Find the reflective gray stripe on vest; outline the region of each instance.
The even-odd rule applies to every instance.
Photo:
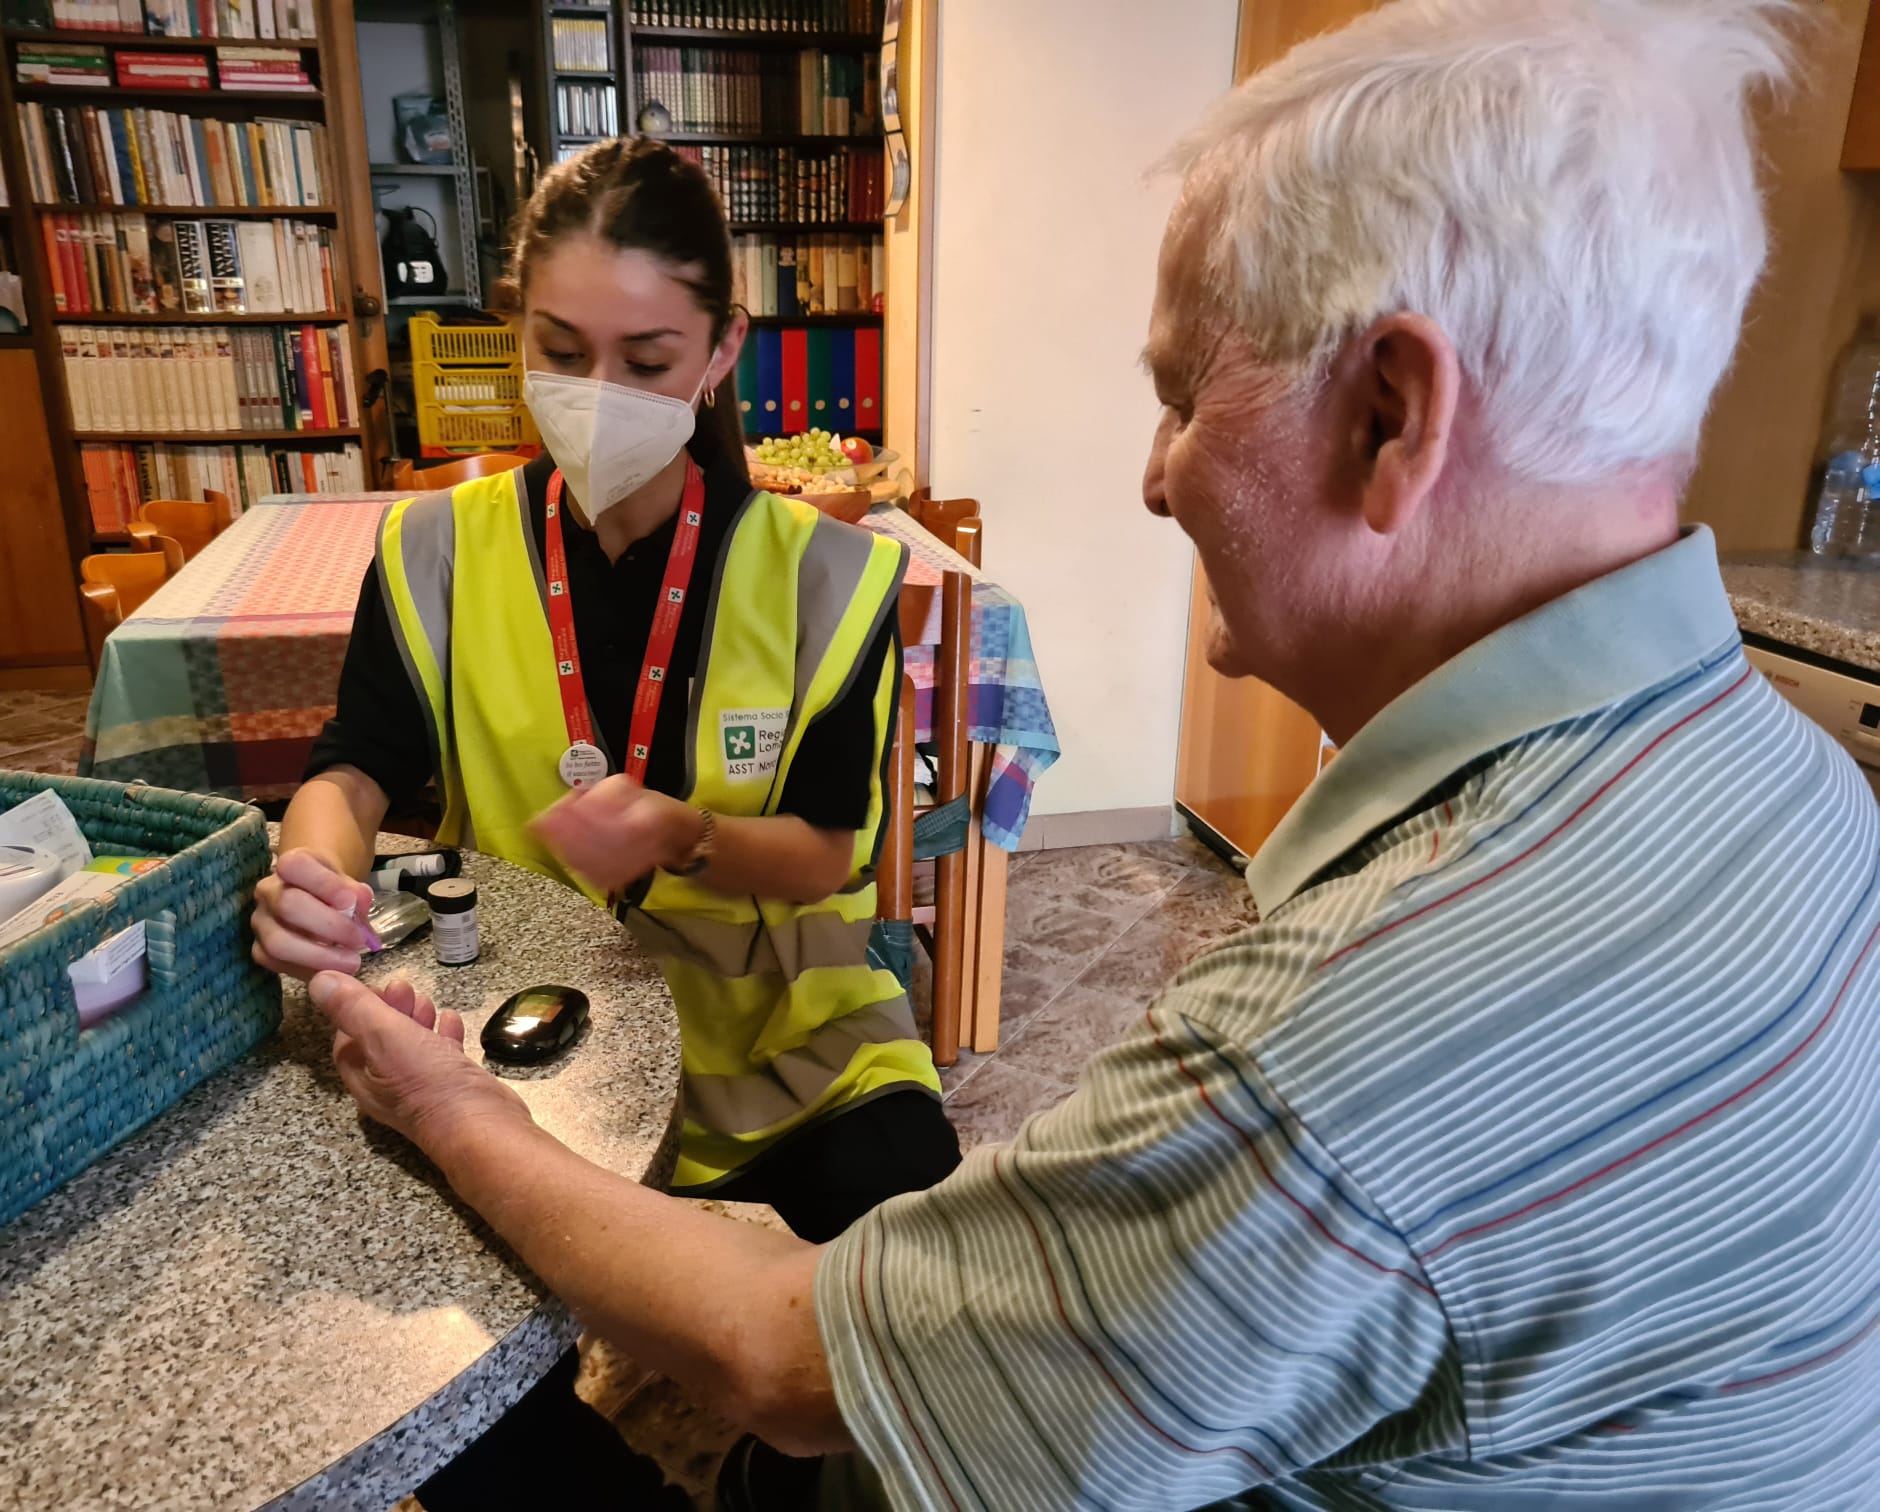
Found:
[[[735,1135],[754,1134],[793,1119],[815,1104],[845,1072],[856,1051],[870,1046],[918,1038],[910,1005],[904,995],[859,1009],[822,1027],[802,1047],[777,1055],[763,1072],[739,1076],[685,1075],[684,1081],[686,1115],[708,1129]]]
[[[625,921],[636,940],[648,953],[702,967],[727,980],[762,974],[792,980],[805,971],[818,968],[853,967],[864,963],[873,917],[850,923],[831,913],[802,912],[778,926],[761,922],[738,923],[679,913],[649,914],[639,907],[626,910]]]
[[[401,512],[400,547],[406,586],[436,665],[444,698],[447,724],[451,695],[450,654],[454,575],[454,514],[449,491],[417,497]],[[434,770],[442,777],[445,739],[410,645],[387,575],[383,545],[386,526],[382,521],[376,565],[385,607],[410,681],[423,714],[432,751]]]
[[[858,590],[879,537],[864,528],[820,516],[813,531],[799,573],[795,691],[782,749],[790,750],[812,682],[829,651],[842,620]],[[899,559],[893,579],[859,643],[865,650],[872,642],[886,616],[895,610],[910,558],[909,548],[898,540]],[[838,705],[859,674],[864,658],[858,656],[848,669],[843,682],[824,707],[824,712]],[[781,768],[773,782],[782,782]]]

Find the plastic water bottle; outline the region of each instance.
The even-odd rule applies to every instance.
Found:
[[[1880,506],[1874,502],[1880,494],[1880,320],[1868,316],[1837,360],[1830,387],[1816,457],[1814,505],[1810,526],[1810,547],[1816,554],[1845,556],[1880,553]]]
[[[1817,555],[1850,556],[1862,554],[1864,539],[1871,534],[1869,496],[1863,484],[1860,453],[1849,451],[1829,458],[1816,501],[1810,537],[1811,550]]]

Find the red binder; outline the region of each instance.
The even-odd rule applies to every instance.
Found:
[[[854,385],[856,406],[853,424],[862,432],[879,433],[884,426],[880,399],[881,379],[881,331],[879,327],[865,326],[855,330]]]
[[[810,428],[808,381],[807,331],[802,328],[782,330],[782,362],[783,430],[786,434],[803,432]]]

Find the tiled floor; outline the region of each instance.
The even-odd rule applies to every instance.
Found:
[[[1158,842],[1020,854],[1011,862],[1001,1048],[989,1056],[966,1054],[943,1075],[949,1112],[966,1147],[1009,1140],[1028,1116],[1051,1106],[1071,1090],[1082,1063],[1138,1020],[1159,988],[1204,947],[1253,923],[1252,906],[1240,878],[1201,844],[1185,838]],[[709,1488],[717,1460],[734,1436],[729,1427],[686,1401],[678,1392],[600,1345],[590,1350],[582,1393],[609,1411],[630,1443],[660,1459],[671,1478],[710,1506]],[[0,768],[69,772],[74,770],[87,700],[81,695],[0,693]],[[737,1215],[764,1222],[768,1210],[746,1210]]]
[[[89,698],[87,694],[52,692],[0,692],[0,769],[38,771],[69,775],[75,772]]]

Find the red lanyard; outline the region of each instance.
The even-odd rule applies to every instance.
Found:
[[[705,486],[700,468],[688,457],[683,496],[635,695],[624,771],[636,784],[644,781],[660,702],[697,553]],[[558,672],[558,685],[571,752],[563,760],[563,777],[573,787],[587,787],[606,771],[598,749],[577,646],[560,516],[564,480],[558,468],[549,482],[545,512],[545,570],[549,622]],[[570,760],[582,746],[594,752],[599,771]]]

